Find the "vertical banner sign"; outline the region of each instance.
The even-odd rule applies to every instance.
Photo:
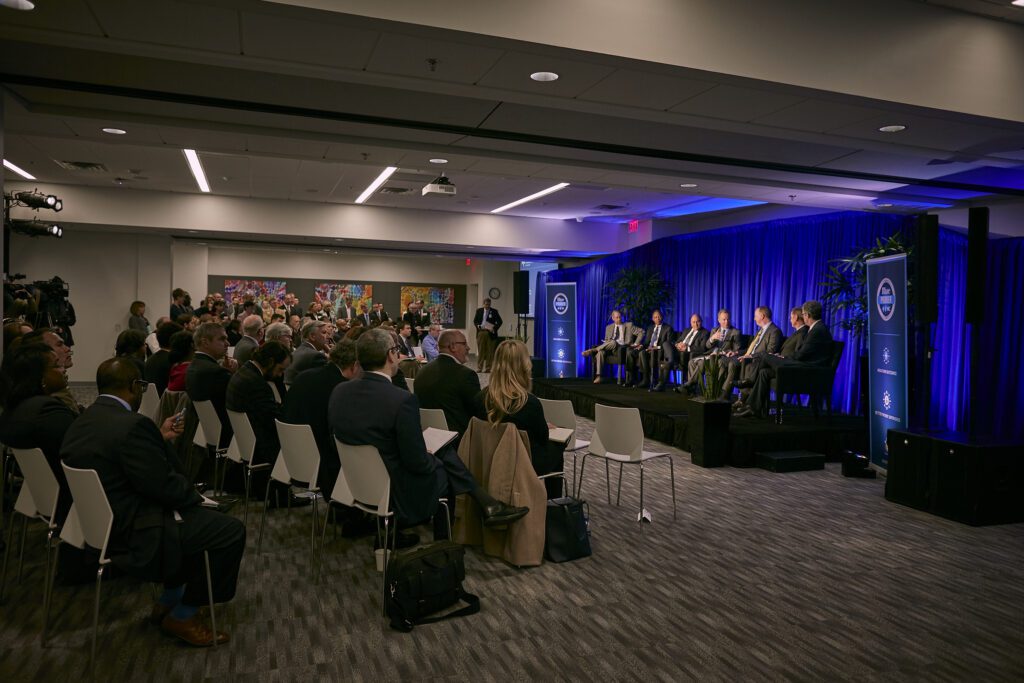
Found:
[[[547,377],[552,378],[577,377],[576,342],[576,283],[546,283],[545,288],[546,315],[547,361]]]
[[[866,262],[867,272],[870,415],[870,463],[885,470],[888,464],[887,435],[889,429],[907,429],[908,423],[907,285],[907,266],[905,253],[893,256],[871,259]]]

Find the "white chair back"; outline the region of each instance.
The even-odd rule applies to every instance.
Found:
[[[106,553],[113,522],[113,514],[106,495],[97,472],[90,469],[78,469],[62,464],[72,495],[76,514],[85,543],[100,551],[100,564],[109,563]]]
[[[642,456],[644,435],[639,410],[635,408],[621,408],[595,404],[595,420],[596,424],[589,451],[597,455],[613,454],[631,461],[640,461]]]
[[[222,427],[219,417],[211,401],[194,401],[193,404],[196,410],[202,432],[203,443],[199,445],[213,445],[215,448],[219,446]],[[199,435],[199,431],[197,430],[196,442],[198,443]]]
[[[25,486],[28,490],[28,494],[23,502],[21,494],[16,502],[16,508],[18,512],[30,517],[41,517],[49,521],[53,519],[56,509],[59,492],[59,485],[42,450],[38,448],[28,449],[11,448],[12,451],[25,480]]]
[[[69,544],[81,550],[87,546],[81,524],[75,504],[72,504],[60,533],[60,538],[62,542]]]
[[[143,394],[141,403],[138,412],[143,415],[150,418],[159,425],[158,421],[160,409],[160,397],[155,384],[149,383]]]
[[[384,517],[390,515],[390,476],[377,449],[368,445],[357,446],[344,444],[335,439],[339,456],[341,468],[331,499],[346,505],[356,507],[364,511]]]
[[[236,462],[251,463],[256,444],[256,438],[247,414],[230,410],[226,411],[234,433],[232,447],[228,448],[227,457]]]
[[[414,379],[412,378],[406,377],[406,382],[408,389],[410,393],[415,393],[414,390]]]
[[[449,430],[445,415],[443,410],[439,409],[432,409],[420,408],[421,426],[424,430],[431,427],[443,430]]]
[[[317,490],[317,476],[320,463],[320,455],[312,429],[309,425],[302,425],[290,424],[275,420],[281,448],[281,456],[279,460],[283,458],[291,479],[302,482],[308,482],[310,490]]]
[[[285,459],[279,452],[279,453],[271,472],[271,478],[279,482],[286,484],[290,484],[291,478]]]

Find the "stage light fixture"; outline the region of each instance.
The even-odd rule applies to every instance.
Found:
[[[14,200],[27,207],[38,210],[41,209],[50,209],[56,211],[62,210],[63,206],[62,201],[53,194],[45,195],[35,190],[33,191],[27,191],[17,192],[13,194]]]
[[[8,226],[12,231],[31,237],[48,236],[62,238],[63,234],[63,228],[59,225],[36,220],[9,219]]]

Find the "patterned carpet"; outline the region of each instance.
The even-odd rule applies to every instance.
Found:
[[[143,622],[153,595],[150,587],[124,578],[105,583],[97,677],[101,680],[280,681],[305,680],[373,681],[694,680],[1018,681],[1024,679],[1024,525],[972,528],[884,501],[882,480],[846,479],[832,463],[823,471],[779,475],[756,469],[700,469],[685,454],[650,442],[649,450],[670,450],[675,460],[679,515],[673,522],[667,463],[654,463],[648,469],[644,495],[654,522],[641,528],[635,521],[639,493],[638,471],[626,469],[620,508],[606,503],[603,465],[588,463],[583,492],[591,505],[593,558],[523,570],[468,552],[466,588],[482,597],[481,614],[401,633],[390,631],[379,615],[379,576],[374,570],[370,539],[332,539],[331,530],[320,584],[312,584],[308,557],[310,509],[270,510],[262,557],[254,552],[260,505],[250,507],[250,536],[237,599],[218,610],[218,623],[232,633],[231,643],[216,650],[189,650]],[[26,681],[85,675],[93,586],[57,588],[49,647],[39,647],[43,528],[31,525],[25,577],[0,611],[0,681]],[[589,434],[593,424],[581,419],[580,432]]]

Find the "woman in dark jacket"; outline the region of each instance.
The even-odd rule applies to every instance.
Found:
[[[143,332],[146,336],[151,332],[148,319],[145,316],[146,304],[141,301],[134,301],[130,307],[130,315],[128,323],[128,328],[132,330],[137,330]]]

